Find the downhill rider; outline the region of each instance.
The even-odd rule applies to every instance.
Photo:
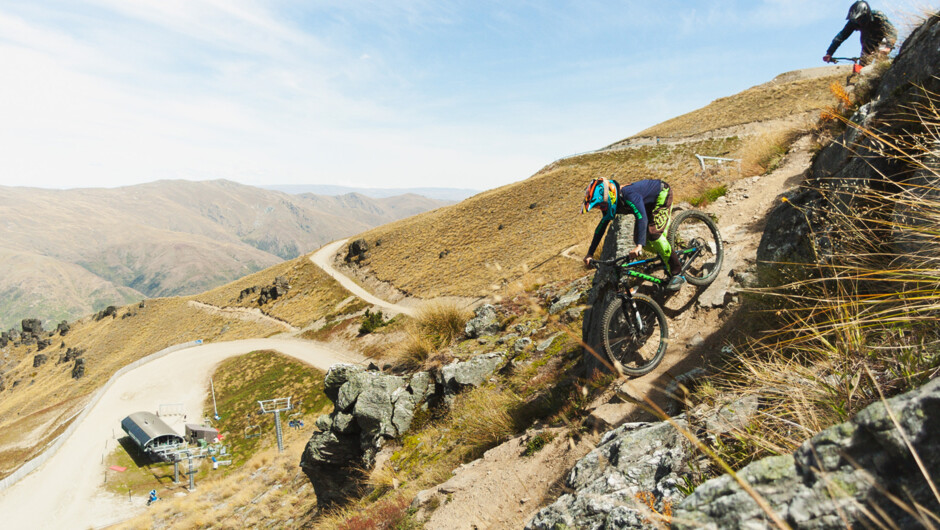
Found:
[[[864,66],[869,64],[878,57],[886,57],[896,43],[897,37],[897,31],[882,11],[872,11],[867,1],[857,1],[851,6],[846,18],[847,22],[843,29],[836,35],[823,58],[824,62],[835,62],[832,56],[841,44],[855,31],[860,31],[862,48],[860,64]]]
[[[581,211],[582,214],[596,207],[604,214],[595,230],[593,240],[583,261],[589,267],[594,253],[609,224],[617,214],[631,214],[635,217],[634,230],[634,242],[637,246],[628,253],[632,259],[638,256],[644,248],[657,253],[668,267],[670,277],[665,289],[673,291],[678,290],[686,280],[680,274],[681,266],[678,256],[672,251],[666,235],[670,223],[673,197],[669,185],[661,180],[641,180],[622,187],[613,179],[596,178],[589,183],[585,191],[585,196]]]

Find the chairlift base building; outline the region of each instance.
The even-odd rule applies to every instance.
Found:
[[[184,443],[184,438],[157,416],[150,412],[141,411],[132,414],[123,419],[121,423],[122,430],[129,436],[142,451],[160,459],[154,450],[162,446]]]

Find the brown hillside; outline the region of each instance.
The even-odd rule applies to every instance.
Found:
[[[111,304],[125,304],[136,290],[136,299],[198,293],[318,248],[324,243],[447,203],[411,195],[378,199],[352,194],[338,197],[296,196],[220,180],[207,182],[165,181],[114,189],[50,190],[0,187],[0,251],[46,258],[46,266],[28,271],[31,284],[0,282],[0,287],[7,296],[0,300],[0,328],[5,329],[28,316],[45,320],[70,319]],[[24,260],[3,260],[0,278],[27,274],[12,267]],[[62,275],[50,271],[69,270],[70,281],[61,281]],[[91,274],[79,274],[76,264]]]
[[[658,146],[602,152],[575,157],[555,163],[527,180],[482,193],[453,206],[443,208],[371,230],[361,235],[369,242],[381,241],[372,251],[368,264],[377,277],[412,295],[432,298],[440,295],[485,296],[518,279],[528,283],[541,283],[538,279],[566,277],[584,273],[580,262],[560,256],[561,252],[574,245],[581,245],[574,255],[583,255],[598,219],[597,214],[579,215],[584,185],[591,177],[612,175],[623,183],[648,178],[667,178],[676,188],[680,196],[702,186],[694,177],[699,164],[692,154],[728,156],[743,144],[739,139],[720,139],[673,146]]]
[[[745,159],[745,171],[764,171],[767,157],[779,152],[787,137],[785,127],[806,127],[806,113],[835,103],[829,87],[833,81],[845,81],[844,69],[828,68],[786,73],[768,83],[716,101],[703,108],[644,131],[641,136],[684,136],[702,134],[702,139],[618,149],[614,146],[553,163],[529,179],[479,194],[460,203],[377,228],[361,235],[374,246],[367,267],[375,276],[412,295],[422,297],[446,295],[483,296],[496,293],[502,287],[517,280],[529,284],[583,274],[581,262],[558,255],[573,245],[575,258],[584,255],[599,214],[578,215],[584,187],[589,178],[612,176],[623,184],[646,178],[663,178],[672,184],[679,200],[694,198],[709,188],[738,179],[741,175],[733,172],[703,178],[695,154]],[[792,124],[780,124],[753,138],[704,134],[738,124],[774,120],[792,115],[804,116]]]
[[[718,99],[698,110],[673,118],[642,131],[631,138],[652,137],[668,138],[690,136],[733,126],[780,119],[822,109],[834,102],[829,87],[834,82],[843,83],[850,70],[850,66],[826,66],[782,74],[770,82],[753,87],[735,95]]]

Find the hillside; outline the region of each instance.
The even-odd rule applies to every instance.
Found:
[[[413,195],[374,199],[354,194],[333,197],[312,195],[294,196],[220,180],[207,182],[165,181],[113,189],[50,190],[0,187],[0,249],[5,256],[0,274],[0,293],[7,294],[0,303],[0,328],[6,329],[26,317],[37,317],[49,322],[68,319],[136,299],[198,293],[307,252],[327,242],[446,204],[440,201]],[[40,261],[44,266],[23,270],[26,265]]]
[[[804,75],[784,74],[772,82],[723,99],[640,134],[700,134],[744,122],[776,123],[757,134],[743,135],[746,131],[651,145],[648,141],[636,147],[612,145],[602,150],[556,161],[528,179],[480,194],[454,205],[375,228],[359,236],[374,244],[363,272],[389,283],[406,294],[423,298],[450,295],[477,297],[491,295],[516,279],[535,284],[545,278],[575,277],[581,271],[579,262],[560,255],[574,245],[573,256],[583,256],[597,221],[594,215],[578,215],[585,183],[591,178],[605,176],[626,183],[646,178],[665,178],[671,183],[679,201],[695,199],[708,190],[746,175],[733,172],[703,175],[695,154],[743,159],[745,173],[762,172],[769,156],[786,144],[788,131],[800,130],[818,117],[819,110],[835,103],[829,84],[845,81],[842,67],[827,67],[808,80]],[[786,116],[797,116],[798,120],[773,121]]]

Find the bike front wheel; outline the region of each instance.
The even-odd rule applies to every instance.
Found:
[[[679,213],[674,219],[669,229],[667,237],[673,252],[677,253],[684,268],[687,262],[692,261],[685,269],[684,276],[689,283],[698,286],[707,286],[715,280],[721,268],[723,260],[723,243],[716,224],[712,218],[703,212],[695,210],[687,210]]]
[[[654,300],[644,295],[633,295],[636,306],[635,313],[629,306],[624,311],[622,298],[615,298],[606,308],[603,318],[603,346],[606,355],[615,366],[619,364],[623,373],[634,377],[646,374],[656,368],[664,357],[668,343],[668,326],[664,312]],[[642,331],[638,331],[639,325],[638,320],[642,321]]]

